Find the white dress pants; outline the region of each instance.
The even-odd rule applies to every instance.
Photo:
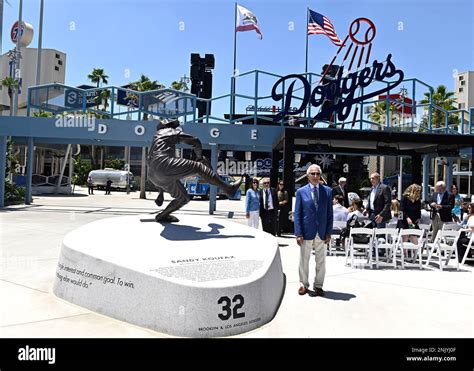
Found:
[[[256,211],[250,211],[249,214],[248,222],[248,226],[253,227],[258,229],[259,225],[259,212],[258,210]]]
[[[301,283],[305,288],[309,288],[309,281],[308,277],[309,273],[309,262],[313,248],[314,248],[315,252],[315,260],[316,264],[315,277],[313,288],[322,288],[323,286],[325,275],[326,244],[326,243],[318,237],[320,235],[316,235],[315,239],[311,240],[304,240],[302,246],[300,246],[299,278]]]

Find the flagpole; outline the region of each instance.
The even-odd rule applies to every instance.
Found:
[[[305,78],[309,80],[308,75],[307,77],[308,69],[308,32],[309,14],[309,9],[307,6],[307,24],[305,29],[306,33],[306,38],[305,57]],[[305,108],[305,117],[309,116],[308,115],[308,108]]]
[[[309,13],[309,8],[307,8],[307,19],[306,34],[306,38],[305,61],[305,73],[309,72],[308,71],[308,31]]]
[[[234,52],[233,67],[231,89],[232,98],[231,107],[231,117],[230,115],[231,120],[232,120],[235,113],[235,87],[236,59],[236,36],[237,32],[236,28],[237,24],[236,22],[237,18],[237,2],[235,2],[234,21]]]

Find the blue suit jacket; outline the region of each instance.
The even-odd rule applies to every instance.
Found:
[[[296,201],[294,215],[295,236],[303,236],[303,240],[311,240],[315,238],[317,233],[321,239],[324,240],[326,236],[330,235],[333,227],[333,213],[332,192],[331,188],[320,184],[319,187],[319,197],[318,208],[317,212],[313,201],[312,194],[311,185],[309,184],[299,189],[296,194]]]

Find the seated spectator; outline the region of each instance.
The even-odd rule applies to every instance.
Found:
[[[346,221],[347,219],[348,211],[343,205],[344,200],[343,196],[339,195],[335,195],[333,199],[333,213],[334,221]]]
[[[459,223],[462,221],[462,210],[464,207],[464,203],[462,197],[459,195],[458,190],[456,185],[452,185],[451,188],[451,193],[449,197],[453,199],[454,206],[452,210],[452,213],[453,221]]]
[[[467,221],[463,229],[461,229],[461,234],[458,240],[457,245],[458,259],[460,263],[464,256],[467,246],[474,231],[474,202],[467,205],[468,215]],[[471,249],[468,255],[468,258],[474,258],[474,250]]]
[[[353,199],[352,203],[348,210],[349,212],[347,216],[347,220],[348,220],[354,215],[355,215],[359,218],[363,218],[364,217],[363,212],[363,203],[361,199],[357,198],[356,198],[354,199]]]

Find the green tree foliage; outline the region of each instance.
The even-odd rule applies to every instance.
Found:
[[[119,170],[123,170],[125,165],[125,161],[121,159],[114,158],[109,156],[105,161],[105,168],[111,168]]]
[[[82,161],[81,156],[79,155],[74,158],[74,173],[72,181],[74,185],[86,185],[89,172],[91,171],[91,163]]]
[[[449,92],[446,86],[440,85],[432,92],[432,104],[441,108],[445,110],[453,110],[457,109],[456,104],[456,100],[454,92]],[[433,107],[432,114],[432,128],[440,128],[445,126],[445,113]],[[459,123],[459,116],[452,114],[448,118],[448,124],[452,130],[456,130]],[[428,104],[430,101],[430,92],[424,93],[425,98],[420,102],[423,104]],[[423,118],[423,123],[428,127],[428,117]]]
[[[105,74],[105,73],[104,69],[96,68],[94,68],[92,72],[88,75],[88,79],[92,82],[96,84],[98,88],[102,83],[107,84],[109,76]]]
[[[381,101],[374,104],[373,103],[372,109],[368,116],[370,120],[381,125],[386,125],[386,101]],[[389,112],[394,112],[396,108],[392,103],[389,108]]]
[[[53,113],[44,111],[33,112],[33,117],[54,117]]]
[[[13,96],[15,91],[18,90],[19,86],[18,81],[13,78],[14,77],[8,76],[1,80],[0,89],[4,87],[8,89],[8,94],[10,102],[10,117],[13,113],[12,114],[13,103]]]

